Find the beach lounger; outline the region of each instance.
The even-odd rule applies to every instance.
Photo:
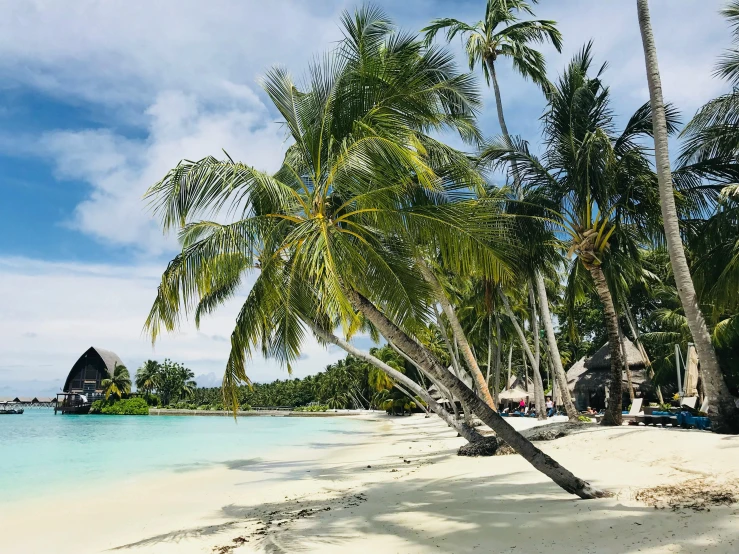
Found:
[[[642,408],[643,398],[635,398],[632,403],[631,408],[628,413],[623,414],[622,419],[630,424],[638,424],[636,417],[642,413]]]
[[[682,398],[680,403],[681,407],[687,407],[695,411],[698,399],[697,395],[692,397],[686,397]]]

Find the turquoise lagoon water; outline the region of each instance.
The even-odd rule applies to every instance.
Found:
[[[336,443],[337,434],[362,434],[370,431],[366,423],[343,417],[310,418],[306,417],[241,417],[236,423],[231,417],[203,416],[143,416],[55,415],[51,409],[27,409],[23,415],[8,415],[0,418],[0,497],[5,500],[24,499],[79,487],[81,483],[91,486],[139,474],[206,467],[234,460],[268,458],[270,453],[289,446],[314,447]]]

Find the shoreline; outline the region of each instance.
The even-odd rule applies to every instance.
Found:
[[[458,457],[455,450],[465,442],[439,420],[418,415],[400,418],[376,414],[358,417],[368,421],[367,432],[336,434],[329,444],[291,447],[268,459],[257,456],[179,472],[128,479],[118,494],[86,498],[84,503],[60,511],[50,502],[22,503],[3,515],[0,532],[3,550],[59,553],[116,551],[151,554],[301,552],[332,553],[359,552],[549,552],[554,553],[695,552],[732,553],[739,548],[739,505],[711,507],[709,511],[659,510],[637,499],[641,491],[661,485],[683,486],[700,480],[739,484],[739,438],[706,432],[634,427],[603,428],[537,444],[541,449],[580,477],[615,494],[612,498],[583,501],[564,492],[516,455],[481,458]],[[75,526],[78,521],[96,521],[94,529],[81,535]],[[45,522],[39,534],[37,521]]]
[[[325,412],[315,412],[284,410],[240,410],[236,412],[236,417],[262,416],[279,417],[343,417],[350,416],[359,417],[381,413],[379,411],[359,410],[342,410],[338,411],[328,410]],[[149,408],[149,416],[217,416],[234,417],[234,412],[227,410],[202,410]]]

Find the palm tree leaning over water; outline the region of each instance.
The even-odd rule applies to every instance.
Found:
[[[495,94],[497,114],[503,138],[509,148],[513,147],[503,112],[502,99],[494,63],[502,57],[511,59],[514,69],[525,78],[529,78],[547,94],[551,87],[546,75],[546,64],[542,54],[530,46],[531,43],[551,42],[557,50],[561,50],[562,38],[555,22],[550,20],[519,20],[519,13],[534,15],[530,3],[525,0],[488,0],[484,19],[472,25],[450,18],[437,19],[423,29],[427,41],[432,41],[438,32],[445,30],[448,42],[458,35],[466,39],[465,47],[471,69],[479,65],[488,83],[492,82]],[[543,277],[539,271],[535,271],[533,277],[540,305],[542,319],[558,382],[566,383],[566,375],[560,358]],[[562,396],[566,411],[570,419],[576,419],[577,413],[569,395],[566,391]],[[514,197],[520,198],[521,190],[519,173],[513,159],[512,173],[515,186]]]
[[[107,400],[112,395],[119,399],[124,395],[130,394],[131,388],[131,382],[130,375],[126,367],[116,362],[114,368],[111,378],[101,380],[101,385]]]
[[[668,147],[668,132],[655,42],[651,27],[648,0],[637,0],[637,11],[645,58],[651,105],[654,113],[654,129],[655,161],[659,184],[660,202],[666,240],[677,288],[700,361],[700,368],[713,425],[715,432],[739,433],[739,418],[734,400],[722,375],[718,359],[699,303],[683,246],[673,184]],[[736,63],[731,64],[731,58],[727,58],[721,68],[726,76],[739,75]],[[729,8],[727,14],[739,18],[739,6],[734,2]]]
[[[418,243],[433,251],[445,267],[466,275],[472,268],[491,273],[506,262],[503,228],[488,211],[477,210],[465,189],[480,182],[467,157],[431,138],[426,131],[451,129],[469,141],[480,138],[473,119],[479,100],[470,76],[457,73],[450,53],[425,46],[413,36],[396,32],[381,11],[364,7],[353,16],[343,15],[344,39],[333,53],[311,67],[305,88],[298,88],[284,70],[270,70],[263,84],[293,140],[280,169],[272,176],[231,160],[183,161],[148,192],[166,229],[179,228],[183,249],[166,269],[146,325],[155,340],[161,328],[175,329],[182,309],[197,307],[205,315],[237,292],[243,274],[253,267],[260,271],[236,319],[223,385],[227,400],[236,407],[235,386],[247,380],[246,364],[254,350],[277,359],[288,367],[299,355],[307,326],[327,334],[338,325],[348,338],[366,321],[462,400],[509,445],[568,492],[587,498],[603,495],[536,448],[412,337],[430,316],[433,294],[417,270]],[[227,225],[198,219],[229,204],[240,219]]]

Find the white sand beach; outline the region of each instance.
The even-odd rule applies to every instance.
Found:
[[[736,553],[739,549],[739,504],[712,507],[705,511],[657,509],[635,499],[638,490],[660,485],[735,486],[739,481],[739,437],[702,432],[640,427],[604,428],[536,444],[579,476],[615,494],[612,498],[584,501],[565,493],[516,455],[487,458],[456,457],[456,449],[464,442],[436,418],[412,417],[397,418],[375,415],[366,432],[351,436],[337,433],[336,442],[286,451],[276,460],[231,460],[212,467],[190,469],[127,481],[107,494],[79,494],[85,500],[50,497],[4,507],[0,521],[0,551],[8,552],[72,554],[113,551],[132,554],[285,552],[346,553],[374,552],[391,553],[456,552],[642,553],[683,552]],[[533,421],[511,420],[519,426]]]

